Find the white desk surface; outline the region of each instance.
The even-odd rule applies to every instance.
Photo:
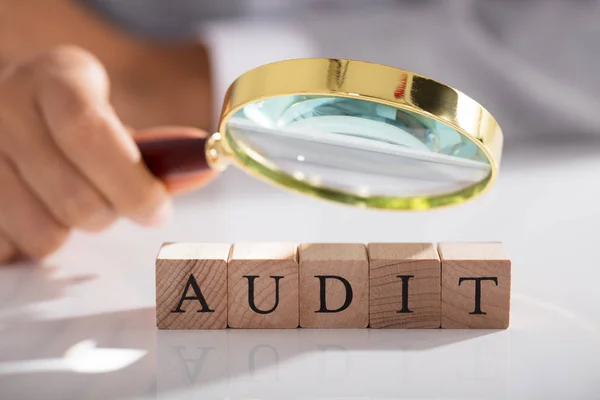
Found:
[[[67,246],[44,264],[0,267],[0,398],[5,399],[343,399],[439,398],[600,399],[600,307],[598,255],[600,218],[600,149],[596,144],[566,148],[508,149],[499,182],[491,193],[467,205],[435,212],[402,214],[352,209],[288,193],[253,180],[236,171],[229,171],[206,189],[179,199],[174,220],[161,229],[145,231],[125,222],[96,237],[76,234]],[[499,240],[505,242],[513,261],[512,326],[506,331],[446,330],[333,330],[170,332],[155,330],[154,258],[162,241],[394,241]]]

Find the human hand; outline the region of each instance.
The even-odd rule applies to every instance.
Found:
[[[60,47],[21,63],[9,66],[0,76],[0,264],[20,255],[35,258],[43,258],[60,247],[74,228],[94,232],[106,229],[119,217],[125,217],[145,226],[155,226],[168,218],[171,209],[170,194],[191,189],[204,183],[211,177],[210,173],[169,180],[162,182],[151,174],[143,163],[133,137],[204,136],[204,132],[192,128],[160,127],[133,134],[118,118],[109,101],[109,81],[103,66],[95,57],[83,50],[72,47]]]

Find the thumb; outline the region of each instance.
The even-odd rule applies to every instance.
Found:
[[[204,131],[190,127],[164,126],[132,131],[132,135],[135,140],[139,142],[146,140],[159,140],[183,138],[204,138],[208,137],[208,133]],[[194,190],[207,184],[217,176],[217,172],[210,170],[204,170],[198,172],[169,176],[161,178],[167,189],[170,194],[175,195]]]

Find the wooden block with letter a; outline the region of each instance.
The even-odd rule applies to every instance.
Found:
[[[440,260],[434,244],[430,243],[370,243],[368,247],[370,266],[370,328],[439,328],[441,323],[441,271]]]
[[[227,325],[227,261],[230,249],[230,244],[212,243],[166,243],[161,247],[156,262],[156,305],[157,327],[161,329],[225,329]]]
[[[511,277],[511,262],[501,243],[440,243],[438,249],[442,264],[442,328],[506,329],[509,325]]]
[[[369,266],[365,244],[320,243],[318,244],[302,244],[299,249],[300,327],[305,328],[364,328],[368,327],[369,311]]]
[[[298,276],[297,245],[286,243],[235,243],[233,247],[228,265],[228,324],[230,328],[246,328],[250,329],[259,328],[298,328]]]

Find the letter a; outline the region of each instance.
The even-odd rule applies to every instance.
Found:
[[[215,311],[210,309],[200,289],[193,274],[191,274],[184,289],[179,303],[176,309],[171,312],[174,313],[182,313],[186,311],[181,308],[184,300],[198,300],[202,308],[196,312],[213,312]],[[194,296],[188,296],[186,295],[190,287],[194,290]]]

